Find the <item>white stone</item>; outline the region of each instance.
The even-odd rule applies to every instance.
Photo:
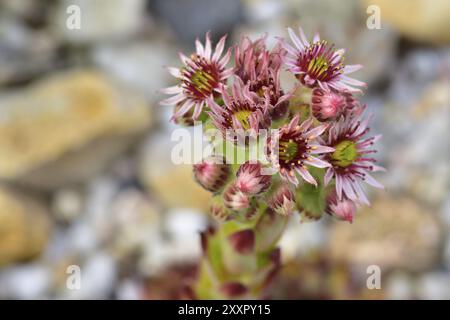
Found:
[[[283,261],[288,261],[307,253],[314,249],[318,249],[323,247],[326,241],[326,233],[324,227],[324,220],[319,221],[300,223],[296,219],[292,219],[292,220],[285,232],[283,234],[279,243],[282,253],[282,257]]]
[[[120,282],[117,287],[116,292],[117,299],[122,300],[137,300],[142,298],[142,294],[143,290],[142,286],[136,281],[129,279],[127,279]]]
[[[48,291],[51,280],[51,274],[49,269],[45,265],[37,263],[31,263],[33,264],[20,265],[12,267],[2,271],[0,274],[0,296],[11,299],[44,299],[48,298]]]
[[[410,277],[405,274],[398,272],[390,275],[386,282],[387,284],[385,288],[387,297],[389,299],[400,300],[413,299],[414,289],[411,277]]]
[[[70,221],[80,214],[82,210],[83,204],[83,198],[78,190],[67,188],[57,190],[53,196],[52,203],[52,208],[58,218],[66,221]]]
[[[450,299],[450,275],[446,273],[434,272],[432,273],[426,274],[419,280],[417,288],[418,290],[417,294],[419,299],[435,300]]]
[[[126,46],[118,45],[107,45],[99,46],[93,51],[92,58],[96,64],[100,66],[104,71],[112,76],[146,95],[147,98],[155,102],[163,99],[165,96],[158,92],[161,88],[170,86],[175,79],[170,76],[165,66],[174,65],[182,63],[176,60],[177,56],[173,54],[176,49],[170,47],[162,41],[158,40],[151,41],[131,43]],[[164,105],[162,108],[172,109]]]
[[[104,252],[96,252],[93,256],[89,257],[85,263],[80,266],[81,274],[81,286],[79,290],[75,290],[65,289],[62,294],[62,297],[70,299],[109,299],[113,292],[116,284],[118,269],[115,261],[111,256]]]
[[[63,0],[57,8],[56,13],[53,17],[53,23],[56,27],[55,31],[67,40],[76,43],[81,43],[101,41],[127,37],[136,33],[144,21],[145,4],[145,0]],[[77,6],[80,10],[80,28],[67,28],[67,20],[71,14],[66,12],[69,6]]]

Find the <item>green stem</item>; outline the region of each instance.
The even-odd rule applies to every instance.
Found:
[[[276,246],[287,224],[287,218],[270,211],[264,203],[260,203],[261,207],[257,216],[252,221],[246,222],[234,220],[222,223],[213,233],[203,234],[204,255],[200,263],[199,274],[194,289],[197,299],[218,299],[235,298],[256,299],[266,296],[269,284],[279,267],[279,251]],[[239,240],[237,244],[230,240],[244,233],[246,236]]]

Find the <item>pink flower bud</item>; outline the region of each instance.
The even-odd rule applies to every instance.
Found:
[[[195,178],[199,184],[207,190],[213,192],[217,192],[221,190],[225,185],[231,173],[230,166],[226,164],[224,159],[219,157],[210,157],[205,159],[200,163],[194,165],[193,168]]]
[[[229,220],[232,218],[232,213],[225,205],[221,196],[220,195],[216,195],[212,200],[210,208],[210,212],[211,214],[217,221],[222,222]]]
[[[242,284],[238,282],[230,282],[225,284],[224,284],[220,287],[220,291],[226,296],[230,298],[237,297],[242,295],[248,292],[248,291],[247,287]]]
[[[250,206],[250,200],[249,196],[241,191],[238,186],[234,183],[228,186],[225,190],[223,194],[223,197],[225,206],[233,210],[238,211],[249,208]]]
[[[237,173],[237,177],[236,184],[238,186],[239,190],[247,194],[255,195],[261,193],[265,191],[270,187],[271,181],[271,175],[263,175],[261,172],[262,166],[259,162],[255,164],[251,164],[249,161],[241,165]]]
[[[324,90],[320,88],[315,88],[312,93],[311,104],[312,112],[315,118],[319,120],[319,121],[323,121],[335,119],[345,111],[346,105],[346,97],[338,93],[333,92]]]
[[[335,191],[333,190],[327,199],[327,207],[326,209],[327,213],[341,220],[346,221],[352,223],[356,212],[356,206],[354,202],[344,197],[339,200]]]
[[[275,212],[282,215],[289,215],[293,213],[295,206],[295,197],[292,191],[289,186],[285,184],[282,184],[276,188],[270,197],[268,201],[269,208],[270,208]]]
[[[239,231],[232,234],[228,237],[229,242],[235,251],[239,253],[240,254],[248,254],[252,253],[255,247],[255,236],[254,232],[250,229],[246,229],[246,230]]]

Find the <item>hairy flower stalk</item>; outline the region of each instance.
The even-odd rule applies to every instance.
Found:
[[[180,80],[176,86],[166,89],[165,93],[176,95],[162,102],[174,106],[173,120],[180,125],[192,125],[200,116],[207,129],[215,128],[223,140],[223,146],[246,157],[243,162],[231,163],[222,149],[193,166],[193,175],[198,183],[213,194],[209,211],[216,223],[200,235],[203,254],[199,267],[197,281],[191,285],[195,298],[206,299],[231,299],[262,298],[270,296],[270,285],[280,269],[280,249],[276,246],[290,218],[298,213],[303,221],[318,220],[325,213],[337,219],[352,223],[357,222],[357,207],[370,204],[361,182],[379,188],[383,186],[372,177],[372,173],[384,169],[376,164],[374,144],[381,135],[368,136],[370,117],[363,117],[364,109],[356,95],[366,84],[346,76],[362,67],[358,65],[344,65],[344,49],[337,49],[316,35],[310,42],[299,28],[299,36],[290,27],[288,31],[292,44],[282,39],[270,50],[266,44],[266,35],[254,41],[245,36],[223,56],[225,36],[218,43],[213,53],[208,34],[204,46],[196,40],[196,52],[189,57],[180,54],[184,66],[180,69],[170,68],[170,73]],[[253,137],[255,141],[263,142],[264,156],[259,155],[250,159],[249,143],[239,144],[241,137]],[[282,88],[279,74],[285,71],[292,73],[298,81],[293,88]],[[234,50],[234,66],[227,65]]]

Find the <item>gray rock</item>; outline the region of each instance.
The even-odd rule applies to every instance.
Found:
[[[326,243],[327,237],[324,220],[316,221],[309,223],[298,223],[295,218],[290,225],[287,227],[280,240],[279,245],[283,253],[282,257],[284,261],[291,261],[299,256],[307,254],[312,251],[320,249],[324,247]]]
[[[48,290],[51,284],[51,273],[48,267],[39,263],[33,263],[19,266],[15,266],[2,271],[0,274],[0,297],[7,299],[43,299],[48,298]]]
[[[404,273],[398,272],[394,272],[396,273],[391,274],[386,281],[386,288],[382,288],[386,290],[388,300],[389,299],[400,300],[405,300],[414,298],[414,285],[413,281],[414,281],[411,277]]]
[[[269,32],[269,39],[278,36],[289,38],[286,29],[289,25],[295,29],[300,26],[304,29],[307,36],[312,39],[314,33],[319,32],[322,38],[335,45],[339,48],[346,48],[346,64],[360,64],[364,66],[363,70],[355,73],[355,77],[360,80],[372,83],[383,77],[395,63],[397,36],[389,27],[384,25],[381,30],[369,30],[366,25],[366,10],[358,0],[349,0],[344,3],[332,0],[317,1],[313,0],[304,0],[276,1],[277,4],[269,0],[262,1],[246,0],[245,7],[246,16],[251,17],[255,11],[255,18],[248,20],[253,23],[248,29],[253,29],[252,34],[260,35]],[[373,59],[373,52],[376,52],[377,58]],[[264,10],[264,6],[271,9]]]
[[[242,8],[240,0],[229,0],[225,1],[215,0],[185,0],[181,1],[175,0],[154,0],[150,2],[152,11],[160,18],[166,21],[181,40],[191,46],[196,37],[204,38],[205,33],[210,30],[214,38],[219,37],[226,33],[228,33],[241,21],[242,15]]]
[[[448,273],[434,272],[423,275],[419,280],[417,287],[417,294],[419,299],[433,300],[437,300],[450,299],[450,277]]]
[[[76,70],[71,72],[59,73],[44,79],[24,89],[20,89],[0,97],[0,147],[3,151],[0,155],[0,179],[11,181],[20,184],[30,185],[36,188],[51,190],[61,186],[86,181],[105,168],[108,163],[119,154],[123,153],[150,124],[150,110],[144,97],[123,87],[105,76],[96,72]]]
[[[450,272],[450,236],[447,236],[447,239],[445,240],[444,247],[443,257],[443,261],[445,265],[447,270]]]
[[[131,279],[125,279],[120,282],[117,287],[116,292],[117,299],[122,300],[137,300],[142,298],[142,293],[144,290],[139,282],[135,281]]]
[[[61,297],[68,299],[107,299],[112,296],[117,279],[118,267],[114,259],[106,252],[98,251],[87,259],[80,267],[81,273],[81,286],[79,290],[72,290],[66,289],[61,291]]]
[[[393,83],[389,91],[387,100],[381,114],[382,120],[379,124],[379,129],[383,134],[384,138],[381,143],[389,153],[385,157],[388,163],[389,173],[386,177],[387,186],[396,189],[405,189],[414,194],[423,201],[432,204],[439,204],[446,199],[450,182],[448,160],[450,156],[450,149],[443,141],[443,137],[447,135],[449,129],[450,103],[450,51],[445,50],[422,50],[414,51],[405,57],[401,65],[397,68],[393,78]]]
[[[71,221],[81,214],[83,207],[83,196],[80,190],[73,188],[64,188],[62,189],[58,189],[52,196],[52,210],[54,214],[56,219],[62,221]]]
[[[55,68],[57,61],[57,56],[56,51],[58,44],[46,30],[36,30],[30,29],[24,25],[19,20],[15,20],[10,17],[6,16],[6,13],[0,12],[0,64],[3,66],[0,69],[0,85],[8,84],[8,85],[26,82]]]
[[[120,45],[100,45],[93,49],[92,56],[93,62],[101,68],[104,72],[121,81],[128,86],[140,91],[151,101],[157,101],[163,97],[157,91],[166,86],[168,81],[172,79],[165,66],[182,63],[177,60],[178,59],[174,48],[169,47],[166,43],[157,39],[150,41],[143,41],[131,43],[126,46]]]
[[[137,33],[144,22],[145,0],[98,0],[94,1],[86,0],[62,0],[59,4],[52,18],[52,23],[55,27],[54,31],[57,36],[69,42],[77,44],[91,43],[128,38]],[[68,19],[73,13],[66,12],[70,6],[78,6],[80,13],[80,28],[68,28],[67,23]]]

